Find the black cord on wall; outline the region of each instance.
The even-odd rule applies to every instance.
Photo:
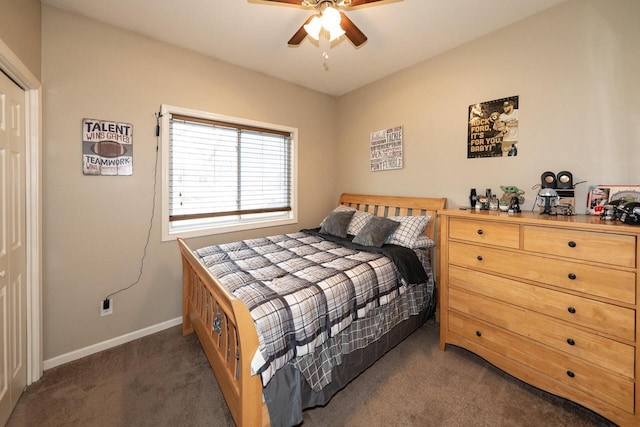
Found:
[[[159,149],[160,125],[160,119],[162,116],[160,112],[155,113],[156,123],[156,150],[154,170],[153,194],[151,216],[142,258],[141,259],[139,272],[136,280],[127,286],[112,293],[107,295],[103,301],[102,306],[103,310],[108,310],[110,307],[110,298],[119,293],[128,290],[139,282],[142,276],[144,269],[144,264],[146,257],[153,224],[153,220],[155,216],[156,196]]]

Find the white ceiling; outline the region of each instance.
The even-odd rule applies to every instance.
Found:
[[[566,0],[384,0],[371,4],[344,10],[345,14],[368,36],[368,41],[357,49],[344,35],[326,51],[330,57],[326,62],[323,58],[323,45],[308,37],[297,47],[289,47],[286,42],[315,10],[299,6],[260,0],[42,0],[42,3],[63,9],[202,53],[206,55],[335,96],[341,95],[498,29]]]

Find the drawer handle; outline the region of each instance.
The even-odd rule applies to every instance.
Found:
[[[483,234],[483,230],[482,229],[478,229],[477,232],[478,235],[482,235]]]
[[[568,276],[568,277],[570,280],[574,280],[578,277],[573,273],[569,273]]]
[[[575,341],[573,339],[569,338],[568,340],[567,338],[567,343],[572,346],[576,345],[575,344]]]
[[[478,261],[482,261],[483,259],[484,258],[480,255],[478,255],[477,258]]]
[[[574,372],[569,370],[568,372],[567,370],[567,374],[570,378],[574,378],[575,377],[575,373]]]
[[[568,311],[569,313],[574,314],[576,313],[576,309],[575,308],[570,306],[569,308],[568,306]]]
[[[574,248],[577,246],[576,242],[572,241],[569,241],[568,244],[569,247]]]
[[[481,337],[482,335],[481,331],[477,330],[479,331],[476,331],[476,336]]]

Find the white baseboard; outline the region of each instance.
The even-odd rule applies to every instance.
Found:
[[[44,371],[61,365],[108,349],[164,330],[174,326],[182,324],[182,317],[178,317],[146,328],[117,337],[77,350],[49,359],[44,361]]]

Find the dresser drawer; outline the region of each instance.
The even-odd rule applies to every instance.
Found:
[[[475,294],[469,293],[457,288],[452,287],[449,291],[449,309],[461,312],[541,343],[609,370],[625,376],[631,380],[634,378],[635,354],[634,347],[617,341],[590,333],[543,314]]]
[[[635,341],[635,310],[582,297],[524,283],[514,280],[467,269],[451,266],[449,270],[449,285],[525,308],[534,311],[586,328],[631,341]]]
[[[464,219],[452,218],[450,221],[449,234],[450,238],[455,239],[516,249],[519,248],[519,226],[516,224],[511,224],[469,220]]]
[[[503,251],[499,249],[455,242],[450,242],[448,250],[449,263],[455,265],[489,273],[496,273],[552,285],[571,290],[627,303],[635,304],[636,274],[634,272],[576,263],[564,260],[544,258],[520,252]]]
[[[448,330],[453,333],[514,361],[529,369],[537,371],[564,384],[623,410],[630,414],[634,414],[634,382],[619,375],[580,359],[550,348],[518,335],[514,334],[471,317],[451,311],[448,314]],[[579,403],[589,403],[581,399],[579,394],[565,396]]]
[[[523,226],[524,250],[555,255],[577,259],[627,267],[635,267],[636,261],[636,240],[634,236],[601,233],[597,232],[572,230],[532,226]]]

